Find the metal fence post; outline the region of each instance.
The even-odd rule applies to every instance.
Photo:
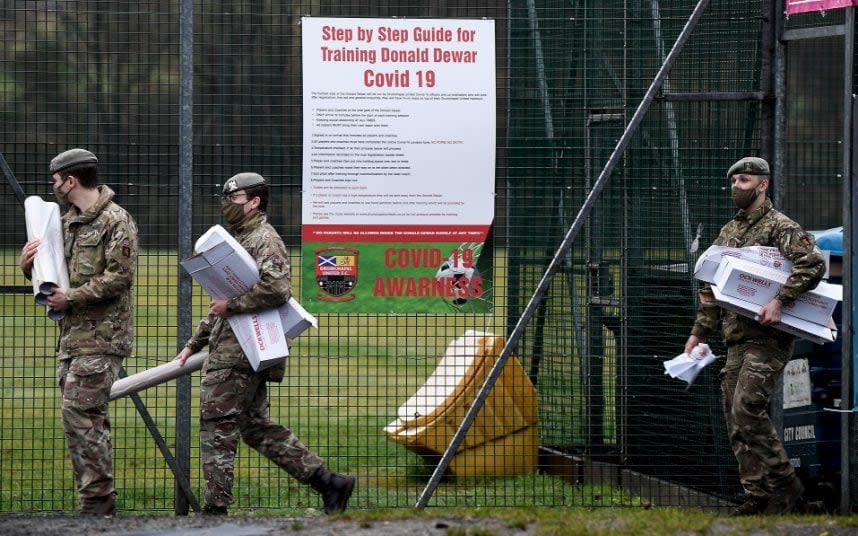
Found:
[[[856,460],[852,443],[855,437],[855,356],[856,340],[854,329],[855,309],[856,305],[855,264],[853,241],[858,220],[856,216],[856,171],[855,167],[856,147],[856,115],[858,111],[855,104],[853,63],[855,52],[855,8],[850,7],[846,11],[844,23],[844,52],[842,169],[844,186],[844,268],[844,295],[846,299],[843,305],[842,332],[843,341],[841,367],[841,409],[849,410],[841,414],[841,491],[840,512],[845,515],[854,512],[854,499],[858,487],[852,478]]]
[[[179,106],[179,163],[178,216],[178,259],[186,258],[192,254],[192,237],[193,177],[192,173],[193,151],[193,0],[182,0],[180,10],[180,83]],[[177,379],[176,390],[176,457],[183,477],[190,481],[190,411],[191,379],[189,374]],[[177,320],[177,347],[181,348],[191,335],[191,277],[183,270],[179,270]],[[187,515],[189,508],[188,500],[176,484],[175,511],[177,515]]]

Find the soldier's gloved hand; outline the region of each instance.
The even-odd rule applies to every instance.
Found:
[[[193,353],[192,349],[186,346],[173,360],[178,362],[179,366],[183,366],[187,360]]]

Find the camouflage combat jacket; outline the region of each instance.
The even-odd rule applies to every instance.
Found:
[[[288,301],[291,296],[291,271],[285,246],[277,231],[268,223],[264,213],[259,212],[248,219],[234,226],[230,230],[233,235],[255,260],[260,273],[260,279],[246,294],[227,300],[227,311],[231,314],[250,313],[278,307]],[[227,320],[210,314],[198,324],[196,332],[185,345],[196,353],[209,345],[209,355],[204,365],[203,372],[230,368],[253,371],[253,370]],[[264,370],[270,380],[282,381],[285,367],[282,363]]]
[[[133,285],[137,265],[138,241],[136,223],[127,211],[112,201],[114,193],[107,185],[101,185],[97,202],[83,214],[73,204],[63,216],[64,252],[69,274],[70,287],[67,293],[69,308],[60,323],[59,359],[90,355],[111,355],[125,358],[131,354],[134,334]]]
[[[825,272],[824,256],[816,246],[814,237],[805,231],[795,222],[774,208],[771,200],[767,199],[760,208],[750,213],[740,210],[734,218],[722,228],[714,244],[720,246],[734,247],[765,246],[777,247],[782,255],[793,262],[793,271],[778,293],[777,298],[786,306],[801,294],[816,287]],[[793,341],[793,336],[772,327],[763,326],[754,320],[720,308],[715,304],[711,286],[706,283],[699,293],[700,303],[692,334],[705,339],[721,326],[725,341],[728,345],[748,341],[769,340],[773,339],[783,345]]]

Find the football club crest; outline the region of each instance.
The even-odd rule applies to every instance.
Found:
[[[352,300],[355,296],[351,294],[357,283],[359,250],[347,247],[326,247],[315,250],[315,275],[317,286],[320,292],[317,297],[319,300],[331,302],[343,302]]]

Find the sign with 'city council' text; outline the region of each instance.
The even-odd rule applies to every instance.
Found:
[[[302,304],[312,312],[485,312],[490,306],[492,262],[489,234],[494,214],[496,95],[494,20],[375,19],[306,17],[302,19],[303,87]]]

